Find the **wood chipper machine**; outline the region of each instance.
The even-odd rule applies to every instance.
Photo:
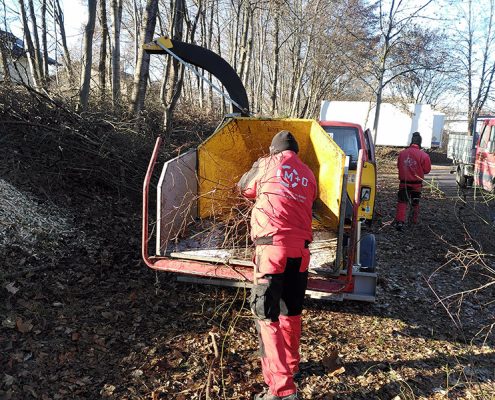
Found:
[[[313,241],[310,245],[311,258],[307,294],[314,298],[339,300],[346,299],[374,301],[376,284],[374,237],[370,234],[361,236],[360,224],[357,218],[360,199],[357,195],[352,199],[353,217],[346,216],[348,161],[344,153],[316,121],[307,119],[257,118],[249,116],[249,106],[245,89],[235,71],[220,57],[207,49],[161,37],[145,46],[146,52],[170,55],[188,67],[194,66],[206,69],[218,78],[229,94],[222,94],[232,105],[236,113],[225,117],[213,134],[198,146],[164,163],[158,181],[155,235],[156,245],[150,246],[148,204],[151,180],[161,146],[161,138],[157,139],[143,185],[143,214],[142,255],[145,262],[152,269],[177,273],[179,280],[191,282],[229,286],[251,286],[253,279],[253,246],[249,238],[249,218],[251,203],[240,195],[237,188],[237,182],[259,157],[266,155],[273,136],[281,130],[290,130],[299,143],[299,156],[312,170],[318,182],[318,196],[313,208]],[[361,152],[356,173],[356,193],[360,194],[360,179],[363,165]],[[155,247],[154,254],[150,255],[150,247]]]

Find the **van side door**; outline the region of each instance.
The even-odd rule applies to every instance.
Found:
[[[476,151],[475,164],[475,171],[474,176],[476,185],[488,191],[493,191],[495,183],[495,120],[488,120],[486,121],[479,139]]]

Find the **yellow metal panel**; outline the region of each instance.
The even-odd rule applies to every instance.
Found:
[[[163,36],[159,38],[156,41],[165,47],[169,49],[173,48],[173,46],[172,41],[167,37]]]
[[[363,166],[361,186],[367,186],[371,188],[371,195],[369,201],[362,201],[359,208],[358,217],[366,219],[371,221],[373,217],[376,189],[376,174],[375,165],[366,161]]]
[[[318,182],[319,196],[315,211],[322,224],[333,228],[337,228],[338,220],[341,188],[345,157],[342,151],[315,121],[300,119],[273,119],[235,118],[223,125],[209,138],[198,147],[198,163],[199,191],[198,211],[200,217],[220,216],[227,213],[238,201],[236,185],[240,178],[259,157],[267,155],[269,146],[274,135],[281,130],[289,130],[296,138],[300,147],[299,156],[312,170]]]
[[[144,50],[148,52],[161,53],[165,53],[163,49],[154,41],[153,42],[147,43],[142,46]],[[169,49],[173,47],[172,41],[168,38],[164,36],[162,36],[155,41],[158,42],[165,47]]]
[[[311,128],[310,135],[311,140],[306,151],[302,156],[303,161],[307,163],[313,171],[318,183],[318,198],[315,205],[315,213],[319,218],[321,223],[326,226],[336,230],[338,226],[339,218],[339,212],[342,189],[342,181],[344,172],[345,158],[345,154],[340,148],[320,126],[319,124],[313,121]]]
[[[362,201],[358,209],[358,219],[363,219],[371,221],[373,217],[376,191],[376,176],[375,165],[366,161],[363,166],[361,181],[361,187],[366,186],[371,188],[371,193],[370,200],[366,201]],[[356,171],[350,171],[349,176],[347,188],[347,192],[353,203],[354,203],[355,183]]]

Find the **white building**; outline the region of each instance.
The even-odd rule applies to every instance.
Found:
[[[0,30],[0,46],[4,47],[5,54],[7,59],[7,63],[11,79],[15,83],[23,83],[28,85],[32,83],[30,69],[26,50],[24,47],[24,42],[11,33]],[[4,82],[5,73],[3,65],[0,61],[0,82]],[[48,58],[48,65],[57,65],[57,62],[51,58]]]
[[[389,103],[381,103],[380,118],[377,131],[376,145],[405,147],[409,145],[413,132],[418,131],[422,134],[422,147],[441,146],[444,120],[444,114],[434,111],[429,104],[408,104],[402,107]],[[357,123],[365,129],[373,127],[375,112],[375,104],[367,102],[341,101],[322,101],[320,112],[320,120],[339,121]]]

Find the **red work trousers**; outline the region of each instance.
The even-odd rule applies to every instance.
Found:
[[[257,246],[255,260],[259,274],[258,284],[253,287],[250,302],[252,311],[256,318],[256,326],[260,342],[261,361],[263,377],[272,394],[278,396],[287,396],[297,391],[292,375],[298,371],[300,358],[299,349],[301,333],[301,315],[307,283],[309,258],[309,250],[305,248],[293,248],[268,245],[270,246]]]
[[[406,216],[408,205],[412,206],[412,223],[417,224],[419,220],[419,205],[421,194],[420,190],[405,187],[403,188],[399,188],[398,195],[398,200],[396,210],[396,215],[395,220],[402,223],[406,222]]]

